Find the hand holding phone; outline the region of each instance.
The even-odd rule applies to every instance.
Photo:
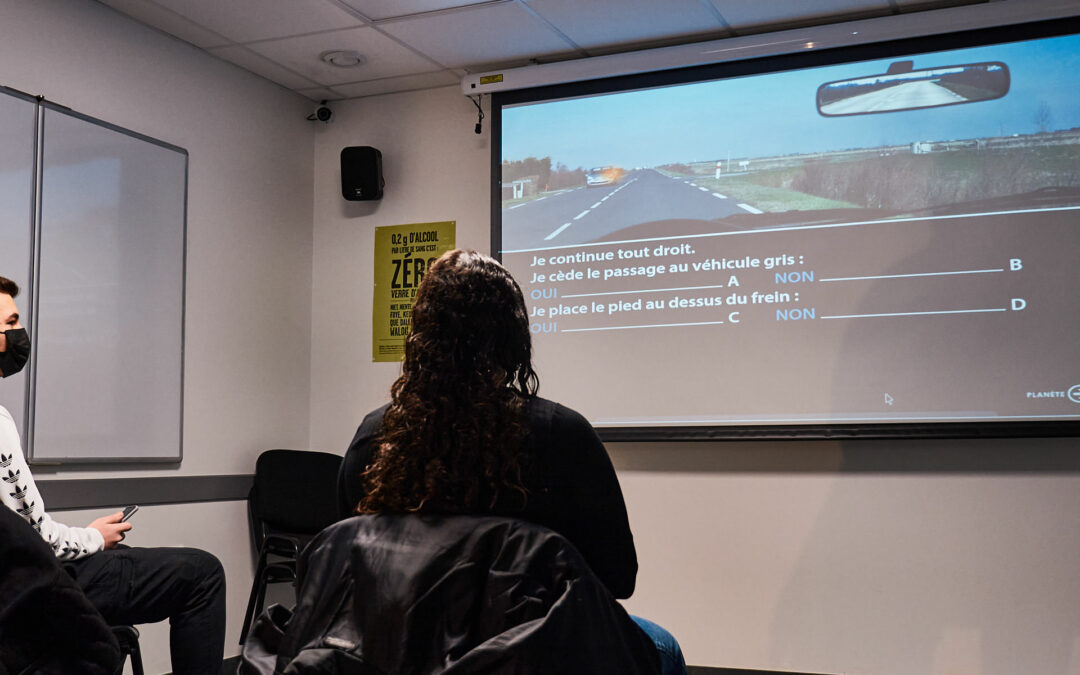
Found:
[[[138,506],[129,506],[119,513],[115,512],[97,519],[91,523],[88,527],[96,529],[101,534],[105,550],[114,548],[124,540],[126,532],[132,528],[131,523],[124,523],[138,510]]]
[[[131,505],[123,509],[122,516],[119,522],[125,522],[129,520],[139,509],[139,505]]]

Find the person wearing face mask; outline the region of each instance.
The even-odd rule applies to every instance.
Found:
[[[41,536],[90,601],[110,624],[141,624],[170,619],[170,650],[174,675],[218,675],[223,659],[225,623],[225,580],[221,563],[211,554],[198,549],[174,547],[150,548],[128,547],[121,543],[133,525],[121,522],[121,511],[96,519],[86,527],[69,526],[56,521],[45,511],[44,503],[25,460],[15,423],[7,409],[0,405],[0,502],[23,518]],[[22,325],[16,301],[20,288],[15,282],[0,275],[0,378],[8,378],[24,369],[31,355],[31,339]]]

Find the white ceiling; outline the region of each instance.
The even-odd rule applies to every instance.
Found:
[[[108,6],[313,100],[336,100],[457,84],[465,74],[655,47],[726,38],[762,32],[985,2],[989,0],[98,0]],[[357,67],[341,68],[324,63],[319,55],[331,50],[356,50],[366,61]]]

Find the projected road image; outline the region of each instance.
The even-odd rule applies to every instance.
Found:
[[[675,234],[690,221],[712,224],[716,231],[918,215],[967,203],[975,213],[993,200],[1007,199],[1010,207],[1079,204],[1080,199],[1061,192],[1080,188],[1074,161],[1080,144],[1080,106],[1075,98],[1080,40],[1072,36],[1049,40],[1038,50],[1004,45],[739,78],[510,107],[503,110],[502,215],[503,250],[515,250],[584,244],[620,236],[651,237]],[[1044,204],[1038,190],[1056,189],[1055,204]],[[605,168],[614,180],[596,178]]]
[[[742,160],[729,172],[724,161],[678,163],[624,172],[619,181],[595,188],[578,187],[553,190],[511,202],[503,210],[503,250],[510,251],[562,247],[619,239],[646,239],[685,234],[810,226],[832,223],[992,211],[1080,206],[1080,179],[1075,163],[1080,155],[1080,129],[1039,134],[931,142],[915,142],[908,145]],[[911,180],[911,176],[933,176],[933,183]]]
[[[689,178],[669,177],[653,168],[627,172],[617,184],[599,188],[578,188],[557,192],[538,200],[524,202],[506,209],[502,220],[508,235],[507,248],[525,248],[549,244],[570,245],[603,239],[632,223],[686,219],[712,220],[750,211],[725,195],[697,185]],[[658,227],[657,235],[669,233]]]

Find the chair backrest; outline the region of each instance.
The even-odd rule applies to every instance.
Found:
[[[257,458],[254,482],[250,500],[252,516],[272,530],[295,534],[314,534],[339,519],[336,494],[337,477],[342,457],[335,454],[311,451],[274,449],[265,451]]]

